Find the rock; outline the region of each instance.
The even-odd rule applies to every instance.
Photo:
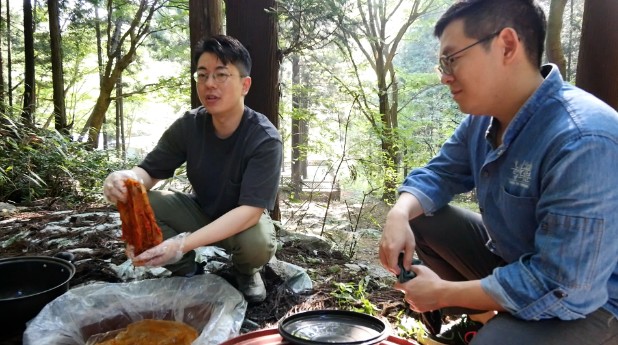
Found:
[[[318,251],[323,251],[328,252],[332,250],[333,244],[325,239],[321,237],[314,235],[309,235],[297,233],[292,233],[284,231],[280,232],[279,240],[284,244],[292,242],[300,242],[304,247],[313,252]]]
[[[332,265],[334,266],[329,266],[327,269],[328,272],[332,274],[333,274],[337,273],[341,271],[341,267],[340,266],[336,266]]]
[[[372,278],[381,279],[388,278],[386,279],[390,278],[394,280],[395,278],[394,274],[393,274],[380,265],[377,265],[371,264],[367,266],[367,270]]]
[[[382,232],[381,230],[373,229],[358,229],[358,231],[357,232],[362,236],[375,239],[380,239]]]
[[[0,202],[0,211],[2,216],[7,216],[18,212],[18,211],[17,207],[11,204]]]
[[[344,266],[348,269],[354,272],[357,272],[362,270],[362,268],[358,265],[356,264],[346,263]]]

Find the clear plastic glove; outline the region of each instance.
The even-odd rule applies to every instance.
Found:
[[[125,202],[127,197],[127,189],[125,185],[125,181],[129,178],[142,182],[135,172],[131,170],[121,170],[112,173],[108,175],[104,182],[103,189],[103,193],[106,200],[111,203],[116,204],[118,201]]]
[[[134,246],[127,244],[125,248],[125,253],[127,256],[132,262],[134,266],[144,266],[144,263],[137,260],[136,257],[134,249]]]
[[[155,267],[169,265],[178,262],[184,254],[184,246],[186,237],[191,233],[185,232],[168,239],[164,241],[160,244],[146,251],[135,257],[129,256],[135,265],[140,266]]]

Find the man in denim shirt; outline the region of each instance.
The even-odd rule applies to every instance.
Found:
[[[603,102],[564,81],[555,65],[541,65],[546,22],[544,13],[534,0],[465,0],[452,5],[435,25],[435,34],[440,40],[440,68],[442,84],[447,85],[461,110],[469,115],[426,167],[413,170],[399,189],[400,197],[387,216],[379,249],[382,264],[396,274],[401,273],[396,261],[400,252],[404,252],[404,268],[415,272],[417,277],[394,286],[403,291],[411,309],[423,313],[436,310],[452,314],[466,313],[469,317],[440,334],[429,334],[427,344],[618,344],[618,155],[618,114]],[[477,193],[480,214],[448,205],[454,195],[475,189]],[[424,265],[411,265],[414,250]]]

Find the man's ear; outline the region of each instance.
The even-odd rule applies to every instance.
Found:
[[[251,77],[248,76],[243,78],[243,96],[246,96],[249,91],[250,87],[251,87],[252,81]]]
[[[518,54],[518,53],[522,53],[524,48],[520,39],[517,33],[513,28],[507,27],[501,31],[498,37],[500,41],[501,47],[503,51],[503,56],[505,63],[511,62]]]

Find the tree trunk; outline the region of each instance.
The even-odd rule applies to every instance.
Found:
[[[68,137],[70,133],[70,129],[67,123],[65,103],[64,82],[64,76],[62,58],[62,50],[61,35],[59,21],[59,17],[58,0],[48,0],[49,23],[50,31],[51,59],[52,73],[53,96],[55,129],[61,134]]]
[[[151,23],[154,15],[161,7],[162,0],[140,0],[139,4],[136,4],[136,11],[129,22],[122,22],[118,21],[115,25],[119,32],[119,42],[112,46],[112,42],[108,42],[108,46],[106,51],[108,59],[103,70],[103,74],[101,77],[99,95],[95,105],[87,121],[87,125],[83,130],[88,132],[88,144],[93,148],[97,148],[99,136],[108,109],[111,102],[111,94],[118,79],[124,70],[135,60],[137,48],[142,44],[144,39],[152,32]],[[108,22],[107,32],[108,38],[111,34],[111,20],[114,16],[114,8],[109,0],[107,10]],[[122,51],[117,59],[118,50]]]
[[[35,72],[34,49],[34,30],[32,4],[30,0],[23,0],[24,28],[24,63],[25,67],[23,101],[23,105],[21,117],[24,124],[30,126],[34,126],[35,93]]]
[[[7,83],[8,103],[8,107],[11,108],[13,107],[12,88],[12,59],[11,55],[12,53],[10,36],[11,38],[11,18],[10,11],[9,0],[6,0],[6,19],[7,41]]]
[[[301,117],[300,113],[303,109],[300,109],[300,59],[297,54],[293,54],[291,58],[292,64],[292,110],[291,133],[291,185],[293,194],[295,198],[299,197],[302,191],[302,183],[303,181],[301,159],[302,159],[302,140]]]
[[[226,0],[226,12],[227,34],[236,38],[245,46],[251,55],[253,68],[251,73],[252,81],[252,86],[244,101],[246,105],[268,117],[275,127],[279,129],[279,115],[278,111],[279,99],[279,84],[278,79],[280,62],[280,54],[277,44],[278,39],[276,17],[265,10],[277,8],[277,2],[273,0]],[[271,214],[272,219],[280,220],[281,216],[277,199],[275,208]]]
[[[278,115],[279,87],[278,76],[280,63],[277,42],[277,34],[276,17],[264,10],[276,7],[276,0],[254,0],[250,1],[240,0],[226,0],[227,33],[242,42],[251,55],[253,67],[251,75],[252,79],[252,87],[245,99],[245,103],[253,109],[265,115],[278,129],[279,121]]]
[[[122,94],[123,90],[122,83],[122,74],[116,83],[116,99],[115,97],[116,112],[115,125],[116,129],[115,134],[116,148],[116,152],[118,157],[122,157],[123,161],[126,157],[126,149],[124,137],[123,98]]]
[[[595,95],[618,111],[618,15],[618,1],[598,0],[586,0],[584,7],[583,23],[576,80],[576,85]]]
[[[557,65],[562,75],[566,77],[566,61],[562,45],[561,36],[564,12],[567,0],[551,0],[550,8],[547,25],[546,46],[546,52],[548,61]]]
[[[117,157],[121,157],[125,148],[121,138],[123,135],[123,110],[122,87],[122,71],[117,78],[115,89],[116,93],[115,104],[116,108],[114,125],[115,123],[115,142]],[[112,45],[113,49],[116,53],[114,57],[116,61],[116,65],[120,64],[120,59],[122,54],[122,50],[120,46],[120,29],[121,24],[119,21],[116,26],[116,30],[112,38]],[[104,140],[104,148],[108,149],[106,138],[109,136],[105,132],[103,136]],[[110,128],[106,128],[108,132]]]
[[[193,59],[194,48],[199,41],[206,37],[210,37],[223,33],[223,13],[221,0],[189,0],[189,26],[190,32],[191,58],[191,72],[193,73],[196,69]],[[197,92],[195,83],[191,77],[191,107],[195,108],[201,105]]]
[[[372,68],[375,75],[377,87],[377,95],[373,93],[363,92],[359,95],[363,113],[370,123],[374,132],[381,143],[381,156],[380,167],[384,174],[382,200],[389,202],[394,201],[396,197],[395,190],[400,180],[398,170],[401,155],[398,148],[399,139],[397,130],[398,120],[396,77],[393,62],[399,45],[408,29],[417,18],[431,8],[432,1],[415,0],[409,4],[411,6],[402,25],[398,28],[395,35],[387,35],[386,28],[389,21],[393,19],[393,14],[403,10],[399,7],[406,2],[399,0],[392,8],[387,2],[372,0],[363,1],[357,0],[356,6],[360,17],[360,21],[355,19],[343,27],[344,33],[343,45],[356,70],[357,85],[362,91],[363,85],[357,66],[363,63],[356,56],[355,50],[359,50],[363,55],[365,60]],[[372,99],[377,98],[379,103],[378,107],[379,117],[375,117],[375,109]],[[356,45],[356,49],[352,49],[351,45]]]
[[[0,49],[0,128],[4,123],[4,116],[2,116],[6,114],[6,109],[7,109],[5,101],[6,97],[5,96],[5,91],[4,72],[3,74],[4,67],[4,63],[2,51]],[[0,48],[2,45],[2,35],[5,33],[0,29]],[[0,18],[2,17],[1,12],[2,14],[2,4],[0,1]],[[7,11],[8,14],[8,8]]]
[[[105,119],[105,115],[111,102],[111,96],[117,77],[113,79],[106,78],[102,81],[98,97],[90,117],[87,122],[88,142],[92,148],[98,147],[99,134]]]
[[[564,80],[571,81],[574,73],[572,66],[573,66],[574,44],[574,40],[573,38],[576,25],[573,23],[575,22],[574,17],[574,0],[570,0],[569,23],[568,48],[568,52],[566,55],[567,62],[566,67],[566,75],[564,76]],[[581,32],[578,32],[578,36],[581,35]]]
[[[299,143],[303,149],[302,153],[300,157],[300,171],[301,175],[304,179],[308,178],[308,174],[307,170],[308,166],[308,161],[309,139],[308,135],[309,129],[308,125],[309,119],[305,116],[299,120],[300,143]],[[301,93],[300,104],[300,108],[304,110],[308,114],[310,103],[310,98],[308,92],[306,91],[309,86],[310,74],[311,72],[305,67],[302,74],[301,83],[303,92]]]
[[[99,11],[98,4],[94,4],[95,8],[95,30],[97,45],[97,57],[99,76],[99,82],[101,82],[101,79],[104,73],[103,54],[102,47],[103,47],[102,43],[101,26],[101,20],[99,16]]]

